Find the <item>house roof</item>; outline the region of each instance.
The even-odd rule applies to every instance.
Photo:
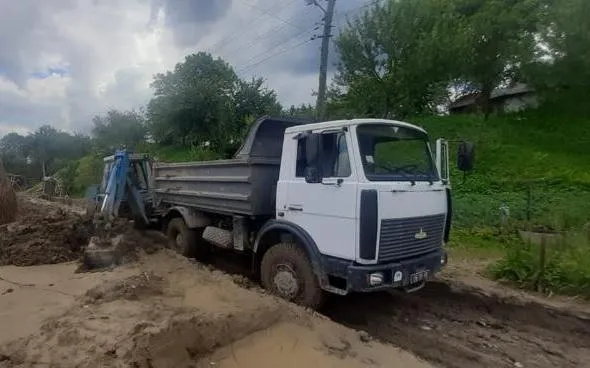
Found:
[[[523,83],[519,83],[511,87],[505,88],[498,88],[492,91],[490,98],[492,100],[504,97],[511,96],[515,96],[524,94],[534,92],[534,89]],[[465,107],[476,103],[476,101],[480,93],[476,92],[462,96],[458,98],[450,105],[450,109]]]

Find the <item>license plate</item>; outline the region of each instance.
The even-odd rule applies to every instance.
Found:
[[[428,271],[423,271],[419,272],[411,274],[409,278],[410,284],[415,284],[423,281],[427,279],[428,277]]]

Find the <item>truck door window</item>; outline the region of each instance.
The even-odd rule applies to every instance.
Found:
[[[333,133],[326,133],[322,134],[321,145],[321,150],[319,160],[322,177],[329,178],[343,178],[350,177],[351,173],[351,169],[347,144],[345,134],[341,132],[335,132]],[[306,138],[303,138],[298,141],[296,171],[296,177],[304,177],[307,166],[305,155]]]
[[[302,138],[298,140],[297,146],[297,150],[296,173],[296,177],[305,177],[305,170],[307,166],[307,162],[305,154],[306,150],[306,144],[307,138]]]

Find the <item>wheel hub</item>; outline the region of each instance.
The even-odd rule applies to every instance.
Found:
[[[277,271],[275,275],[273,280],[276,288],[279,293],[287,298],[291,299],[296,296],[299,290],[299,283],[295,273],[290,266],[282,264],[277,266]]]

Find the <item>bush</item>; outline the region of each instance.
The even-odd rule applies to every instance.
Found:
[[[558,293],[572,295],[580,295],[590,299],[590,240],[587,234],[579,233],[577,234],[569,234],[562,245],[546,245],[544,266],[541,260],[541,246],[531,244],[521,244],[508,248],[504,257],[496,263],[491,265],[489,271],[494,279],[510,281],[525,289],[534,290],[546,293]]]

